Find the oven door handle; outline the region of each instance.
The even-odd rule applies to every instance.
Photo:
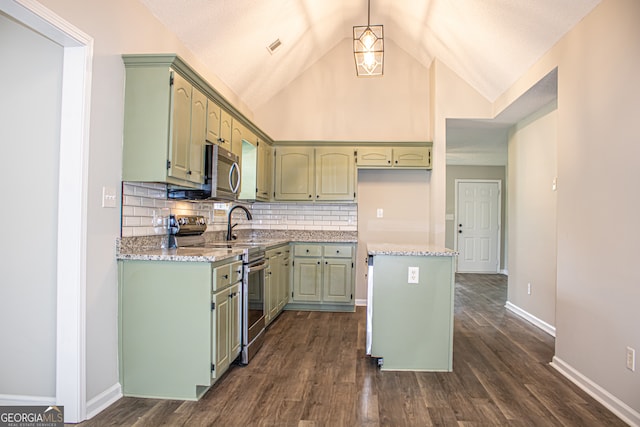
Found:
[[[267,267],[266,263],[262,263],[254,266],[249,266],[247,271],[249,272],[247,273],[251,273],[263,270]]]

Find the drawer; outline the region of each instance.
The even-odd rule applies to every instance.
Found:
[[[242,261],[239,261],[232,263],[230,267],[231,271],[231,277],[230,284],[234,284],[240,281],[242,281],[243,277],[243,265]]]
[[[225,265],[215,268],[213,274],[213,279],[212,290],[213,292],[224,289],[224,288],[229,286],[231,282],[231,264]]]
[[[300,245],[295,245],[294,250],[294,256],[298,257],[299,256],[322,257],[322,246],[318,245],[310,245],[302,244]]]
[[[352,258],[352,253],[353,247],[346,245],[324,245],[324,257],[341,258]]]

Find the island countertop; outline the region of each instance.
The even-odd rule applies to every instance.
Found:
[[[407,244],[385,243],[367,243],[367,249],[368,255],[374,256],[378,255],[397,256],[445,256],[450,257],[458,255],[458,252],[450,249],[427,244]]]

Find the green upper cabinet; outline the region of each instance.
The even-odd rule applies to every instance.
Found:
[[[269,138],[249,121],[176,54],[146,54],[132,55],[126,54],[122,56],[125,67],[125,96],[123,162],[122,181],[160,182],[185,187],[200,188],[204,181],[204,156],[206,143],[216,144],[242,157],[242,140],[249,137],[255,145],[258,136],[271,142]]]
[[[306,147],[288,147],[277,147],[275,151],[275,200],[337,201],[355,201],[355,159],[353,147],[324,147],[320,148]]]
[[[141,181],[164,182],[180,185],[196,187],[203,183],[203,168],[206,125],[206,97],[180,74],[165,64],[131,64],[125,56],[126,74],[123,160],[123,181]]]
[[[227,112],[225,110],[221,110],[220,128],[219,135],[218,144],[222,147],[229,151],[232,151],[232,129],[233,119],[231,115]]]
[[[205,95],[193,86],[192,91],[190,140],[189,145],[189,159],[187,177],[190,182],[200,183],[204,183],[204,156],[206,136],[207,106],[207,99]]]
[[[390,147],[357,147],[357,167],[363,167],[367,166],[376,167],[391,167],[393,158],[393,149]]]
[[[316,200],[323,201],[336,201],[340,200],[353,201],[355,197],[354,187],[355,175],[354,149],[349,147],[324,147],[315,149]]]
[[[401,168],[424,169],[431,169],[431,145],[427,146],[399,146],[389,147],[385,146],[365,147],[357,147],[357,168]]]
[[[265,201],[269,201],[272,192],[273,184],[273,151],[272,147],[262,140],[258,140],[257,165],[257,169],[256,173],[257,177],[256,182],[256,200]]]
[[[278,147],[275,151],[275,200],[313,200],[315,191],[314,186],[314,149],[311,147]]]

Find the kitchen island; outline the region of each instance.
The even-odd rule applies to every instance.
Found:
[[[367,245],[369,259],[367,321],[367,354],[377,358],[381,370],[418,371],[452,371],[454,280],[456,252],[449,249],[423,245],[408,244],[404,245],[379,243]]]

